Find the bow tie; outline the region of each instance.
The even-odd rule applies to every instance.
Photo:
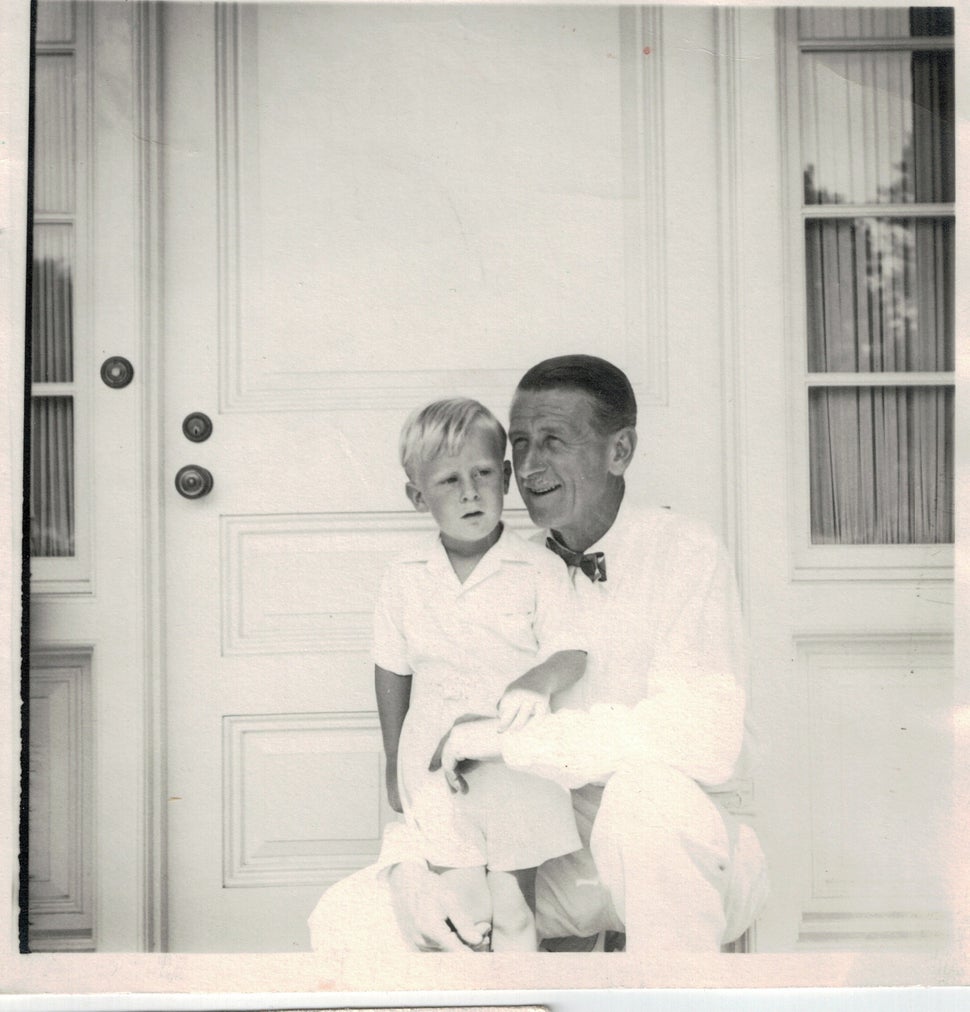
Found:
[[[582,570],[592,583],[605,582],[607,578],[604,552],[598,552],[586,554],[571,550],[552,537],[548,537],[546,541],[546,547],[562,558],[568,566],[575,566]]]

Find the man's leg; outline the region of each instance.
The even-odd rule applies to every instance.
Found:
[[[655,763],[621,768],[608,781],[592,832],[591,849],[602,883],[609,889],[617,914],[626,926],[627,951],[647,954],[661,951],[718,952],[725,932],[725,896],[730,876],[731,840],[721,811],[694,781],[675,770]]]

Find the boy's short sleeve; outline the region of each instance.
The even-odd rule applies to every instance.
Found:
[[[582,650],[588,652],[589,644],[574,588],[570,579],[568,569],[559,558],[550,552],[543,550],[536,557],[534,576],[536,588],[536,604],[534,630],[539,647],[537,660],[539,664],[557,651]]]
[[[378,666],[390,672],[403,675],[410,675],[412,670],[408,660],[407,642],[403,630],[403,591],[400,568],[393,566],[385,571],[379,589],[374,619],[373,662]]]

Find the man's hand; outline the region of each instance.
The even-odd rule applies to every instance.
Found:
[[[498,704],[498,733],[519,730],[534,718],[544,716],[550,712],[549,697],[540,692],[513,685],[505,691]]]
[[[403,813],[403,807],[400,797],[397,776],[397,762],[396,758],[387,757],[386,762],[386,786],[389,805],[396,813]]]
[[[387,875],[395,916],[404,939],[422,951],[441,951],[450,952],[467,951],[481,945],[489,928],[489,924],[475,925],[464,911],[458,899],[442,878],[431,871],[424,862],[407,861],[393,867]]]

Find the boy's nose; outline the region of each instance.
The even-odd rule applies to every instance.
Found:
[[[462,484],[461,497],[463,501],[472,500],[478,498],[478,494],[477,487],[474,482],[469,481]]]

